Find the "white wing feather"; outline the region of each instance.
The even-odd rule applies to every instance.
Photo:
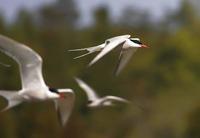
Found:
[[[95,91],[84,82],[80,79],[79,78],[75,78],[75,79],[80,87],[86,92],[87,96],[89,101],[94,101],[98,99],[99,99],[98,96]]]
[[[42,76],[42,58],[34,51],[30,48],[26,46],[11,39],[4,36],[0,35],[0,51],[4,52],[6,54],[11,57],[19,64],[20,68],[20,73],[22,80],[22,87],[25,88],[29,87],[33,83],[36,85],[41,85],[45,86],[45,83]]]
[[[58,118],[60,122],[62,125],[63,127],[66,124],[70,116],[74,105],[75,97],[74,93],[72,92],[70,93],[66,93],[66,95],[64,99],[61,99],[55,100],[55,106],[58,116]]]
[[[131,58],[133,54],[137,51],[137,48],[133,48],[125,49],[122,48],[121,52],[120,53],[119,59],[116,69],[115,74],[118,75],[126,65]]]
[[[113,49],[121,44],[125,42],[126,39],[130,37],[130,35],[122,35],[124,36],[119,36],[112,38],[108,39],[105,41],[106,45],[104,49],[89,63],[89,66],[93,65],[95,63],[101,58],[111,51]]]
[[[107,96],[106,95],[105,100],[113,101],[117,101],[127,103],[131,103],[129,101],[123,98],[115,96]]]

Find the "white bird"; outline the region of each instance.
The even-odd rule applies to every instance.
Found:
[[[113,106],[115,101],[117,102],[130,103],[129,101],[123,98],[115,96],[105,96],[101,98],[99,97],[93,89],[80,79],[79,78],[75,78],[76,81],[81,88],[86,92],[88,99],[88,107],[94,107],[109,106]]]
[[[6,107],[1,111],[4,111],[13,107],[23,102],[36,101],[40,101],[51,100],[55,101],[56,111],[57,109],[58,116],[61,122],[59,122],[63,125],[66,123],[71,113],[74,104],[75,96],[72,89],[67,88],[65,89],[57,89],[48,87],[45,83],[42,74],[42,58],[34,51],[30,48],[26,46],[23,44],[17,42],[4,36],[0,35],[0,51],[1,51],[12,58],[19,64],[21,80],[22,82],[22,86],[21,90],[16,91],[12,91],[0,90],[0,96],[2,96],[7,99],[8,103],[7,107]]]
[[[97,46],[86,48],[70,50],[68,51],[81,51],[85,50],[89,52],[87,53],[77,57],[74,58],[76,59],[82,57],[95,52],[100,51],[101,51],[89,64],[89,66],[93,65],[95,63],[101,58],[111,51],[112,50],[118,46],[121,46],[121,50],[118,63],[116,69],[115,74],[118,75],[128,62],[134,53],[136,52],[137,48],[142,47],[147,48],[147,46],[141,43],[140,39],[138,38],[131,38],[131,36],[129,35],[121,35],[123,36],[119,36],[108,39],[102,44]]]

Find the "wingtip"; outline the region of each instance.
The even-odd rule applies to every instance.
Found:
[[[78,82],[81,80],[77,77],[74,77],[74,79],[77,83]]]
[[[88,65],[88,67],[90,67],[97,62],[96,58],[92,60]]]
[[[93,62],[90,62],[87,67],[89,68],[90,67],[93,65]]]
[[[118,77],[120,73],[118,70],[115,70],[113,74],[114,74],[115,77]]]
[[[78,84],[80,86],[84,83],[80,78],[76,77],[74,77],[75,80]]]

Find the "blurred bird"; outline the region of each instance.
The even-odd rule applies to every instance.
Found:
[[[0,35],[0,51],[4,52],[7,55],[14,59],[19,65],[22,84],[22,89],[18,91],[12,91],[0,90],[0,96],[2,96],[7,99],[8,103],[7,107],[6,107],[1,111],[4,111],[13,107],[23,102],[35,101],[39,101],[52,100],[55,102],[55,106],[57,111],[60,123],[63,125],[66,123],[71,113],[73,106],[75,98],[75,96],[72,89],[67,88],[65,89],[57,89],[48,87],[45,83],[42,74],[42,58],[34,51],[30,48],[26,46],[23,44],[17,42],[4,36]]]
[[[80,79],[79,78],[75,78],[76,81],[81,88],[86,92],[88,99],[88,107],[94,107],[109,106],[113,106],[115,101],[117,102],[130,103],[129,101],[120,97],[114,96],[105,96],[101,98],[97,95],[95,91],[84,82]]]
[[[121,46],[121,50],[118,63],[115,72],[115,74],[118,75],[128,62],[132,56],[136,51],[139,47],[147,48],[149,46],[142,44],[139,38],[129,38],[132,36],[128,35],[121,35],[123,36],[119,36],[108,39],[102,44],[97,46],[86,48],[70,50],[68,51],[83,51],[85,50],[89,52],[87,53],[82,55],[74,58],[75,59],[82,57],[95,52],[101,51],[89,64],[89,66],[93,65],[95,63],[104,56],[112,50],[118,46]]]

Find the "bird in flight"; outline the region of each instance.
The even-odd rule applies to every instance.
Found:
[[[85,82],[78,78],[75,78],[75,79],[78,84],[85,92],[88,98],[88,107],[96,107],[109,106],[113,106],[115,101],[116,102],[130,103],[129,101],[123,98],[115,96],[105,96],[100,98],[92,88],[85,83]]]
[[[140,40],[139,38],[131,38],[131,35],[121,35],[123,36],[119,36],[108,39],[102,44],[97,46],[86,48],[77,49],[69,50],[70,51],[88,51],[88,53],[82,55],[74,58],[75,59],[86,56],[87,55],[96,52],[100,52],[89,64],[89,66],[93,65],[95,63],[104,56],[108,53],[115,48],[119,46],[121,46],[121,49],[117,66],[115,72],[116,75],[118,75],[122,70],[128,62],[132,56],[136,51],[139,48],[146,48],[149,46],[144,45]]]
[[[75,96],[72,89],[67,88],[65,89],[57,89],[48,87],[45,83],[42,74],[42,58],[34,51],[30,48],[24,45],[2,35],[0,35],[0,51],[1,51],[15,60],[18,64],[20,69],[20,73],[22,84],[22,86],[21,90],[15,91],[0,90],[0,96],[3,96],[8,101],[8,105],[2,110],[0,111],[4,111],[9,109],[23,102],[36,101],[40,101],[51,100],[55,102],[55,107],[58,114],[58,116],[59,120],[62,125],[65,125],[71,113],[74,104]]]

